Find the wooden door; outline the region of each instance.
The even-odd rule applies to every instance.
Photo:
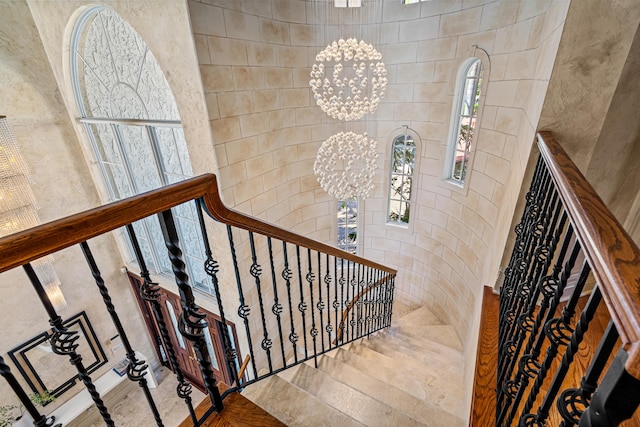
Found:
[[[166,354],[166,348],[170,344],[175,353],[179,368],[190,382],[204,393],[204,384],[197,359],[192,344],[179,333],[178,324],[182,309],[179,296],[160,287],[159,302],[163,317],[167,327],[170,343],[164,343],[161,339],[153,341],[164,348],[158,350],[160,354]],[[200,310],[205,313],[208,326],[205,330],[205,336],[214,374],[217,380],[228,384],[232,382],[224,356],[221,333],[222,323],[218,316],[201,308]],[[130,281],[137,294],[142,281],[138,276],[129,273]],[[152,326],[147,324],[148,329],[153,338],[160,335],[154,318]],[[138,298],[138,302],[142,311],[152,312],[149,303]],[[233,324],[227,322],[231,331],[236,348],[238,348],[235,336],[235,329]]]

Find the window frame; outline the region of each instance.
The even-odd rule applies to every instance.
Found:
[[[86,92],[85,81],[81,77],[80,68],[85,60],[79,48],[84,45],[89,27],[103,10],[116,15],[132,29],[142,40],[145,49],[143,55],[145,59],[153,54],[146,43],[129,22],[112,9],[103,5],[85,7],[74,24],[69,43],[69,78],[78,115],[77,120],[84,131],[90,147],[87,151],[90,165],[100,170],[92,176],[104,198],[108,202],[121,199],[120,191],[114,188],[111,175],[107,170],[108,158],[103,157],[101,150],[104,145],[99,139],[101,132],[97,127],[102,126],[110,131],[116,153],[121,161],[124,182],[131,193],[136,194],[146,191],[140,189],[133,174],[127,147],[128,140],[122,133],[126,128],[139,129],[146,137],[153,160],[153,164],[161,187],[194,176],[188,151],[178,154],[181,150],[177,145],[178,132],[185,139],[181,119],[160,119],[94,116],[88,113],[88,101],[85,97]],[[173,272],[163,268],[158,257],[166,253],[166,247],[157,245],[152,236],[150,221],[155,221],[154,217],[138,221],[138,229],[143,235],[138,237],[147,242],[150,252],[148,261],[153,265],[147,265],[150,271],[162,277],[173,279]],[[193,289],[212,294],[211,283],[204,276],[201,282],[194,272],[195,266],[204,262],[204,248],[195,256],[183,246],[183,256]],[[177,156],[176,161],[180,171],[170,170],[165,163],[161,146],[161,131],[171,130]],[[189,211],[195,216],[196,205],[173,209],[181,242],[186,245],[182,229],[190,222],[197,222],[197,217],[189,218],[181,216],[180,212]],[[138,264],[134,258],[130,241],[122,233],[118,233],[120,251],[128,263]],[[159,69],[166,83],[166,89],[170,92],[173,109],[178,110],[173,93],[167,81],[163,71]],[[199,235],[197,245],[202,246],[202,236]]]
[[[336,211],[335,231],[334,235],[336,248],[355,254],[353,255],[360,255],[362,248],[361,242],[362,236],[362,211],[363,201],[357,198],[353,199],[345,200],[334,199],[335,213]],[[341,244],[339,239],[341,226],[340,223],[340,211],[339,204],[353,202],[351,201],[356,201],[356,214],[355,223],[356,237],[352,244],[355,246],[355,252],[347,251],[349,244]],[[348,221],[344,222],[348,225]]]
[[[447,188],[466,194],[472,174],[474,160],[478,137],[481,126],[482,113],[487,90],[490,70],[489,58],[485,51],[475,46],[471,56],[465,59],[458,68],[456,73],[455,86],[451,111],[449,130],[447,137],[444,158],[442,180],[448,184]],[[465,89],[469,72],[476,62],[480,62],[481,68],[478,78],[481,82],[475,117],[469,116],[475,123],[474,130],[469,141],[469,150],[464,179],[460,180],[453,177],[454,171],[460,124],[463,117],[461,113]]]
[[[416,211],[415,207],[416,179],[418,175],[417,169],[421,155],[421,141],[418,133],[406,125],[395,130],[390,134],[395,136],[391,140],[388,164],[389,170],[387,176],[387,184],[385,220],[386,225],[397,227],[404,229],[410,228],[413,223],[411,213],[413,209],[413,216]],[[401,221],[394,221],[389,219],[392,200],[391,189],[391,185],[394,174],[393,165],[395,146],[396,140],[404,137],[406,149],[406,141],[408,137],[412,139],[415,147],[415,151],[413,163],[413,170],[411,176],[410,196],[406,203],[409,205],[409,221],[405,223]],[[402,174],[403,177],[407,175]]]

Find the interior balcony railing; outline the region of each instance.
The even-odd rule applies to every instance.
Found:
[[[71,362],[107,426],[114,426],[114,421],[78,351],[77,331],[70,330],[51,302],[32,264],[39,259],[71,247],[79,247],[85,258],[86,266],[79,259],[75,268],[87,270],[87,280],[94,283],[122,341],[128,362],[126,376],[141,387],[158,426],[164,425],[157,408],[163,402],[155,402],[145,377],[149,364],[140,358],[126,331],[144,325],[130,324],[118,314],[112,301],[107,275],[101,271],[92,239],[115,230],[124,231],[140,272],[140,296],[149,305],[163,343],[166,356],[178,382],[177,393],[186,405],[194,426],[200,425],[213,411],[223,411],[225,396],[248,385],[390,325],[394,290],[395,270],[225,208],[220,199],[215,175],[204,175],[46,224],[0,239],[0,272],[16,269],[23,269],[49,319],[50,341],[53,352],[61,356],[61,363]],[[166,255],[174,274],[175,289],[182,305],[176,327],[192,347],[212,409],[198,418],[192,402],[192,385],[181,370],[169,333],[174,320],[164,315],[159,299],[161,288],[150,272],[144,248],[136,234],[136,221],[156,217],[167,249]],[[179,232],[174,216],[182,205],[194,210],[204,262],[200,267],[210,284],[217,315],[226,326],[231,318],[237,328],[237,338],[228,327],[220,328],[224,363],[231,379],[229,386],[220,387],[213,370],[213,357],[205,332],[209,326],[186,270],[180,236],[190,233],[186,230]],[[55,421],[40,413],[4,359],[0,356],[0,372],[33,419],[36,426],[55,425]],[[11,327],[11,319],[3,318],[2,329]],[[72,292],[89,292],[87,287]],[[239,359],[242,351],[249,358]]]
[[[515,244],[500,293],[497,376],[496,426],[577,426],[584,427],[597,426],[640,425],[636,419],[623,423],[633,417],[640,402],[640,251],[580,172],[550,133],[542,131],[537,137],[539,156],[520,223],[515,228]]]

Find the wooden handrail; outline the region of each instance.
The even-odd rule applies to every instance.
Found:
[[[362,297],[371,290],[383,283],[385,281],[390,279],[393,275],[391,277],[387,276],[379,280],[365,288],[354,297],[344,310],[342,314],[341,322],[344,323],[347,318],[349,313],[357,302]],[[344,330],[340,328],[337,328],[336,337],[333,343],[335,345],[342,340]]]
[[[618,330],[623,345],[629,356],[624,368],[634,377],[640,379],[640,250],[610,211],[550,132],[540,132],[537,136],[538,145],[567,211],[586,256],[599,285],[612,318]]]
[[[216,175],[206,174],[200,176],[77,214],[41,225],[0,239],[0,273],[9,270],[100,235],[194,199],[203,199],[205,207],[211,216],[222,223],[255,232],[340,258],[381,270],[391,275],[396,274],[396,270],[294,233],[226,208],[219,197]]]

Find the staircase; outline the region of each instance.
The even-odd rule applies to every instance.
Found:
[[[464,426],[463,360],[461,344],[452,327],[444,324],[430,311],[424,307],[413,309],[394,302],[394,320],[391,328],[333,351],[318,358],[318,368],[310,361],[296,366],[246,388],[242,394],[289,426],[416,426],[449,427]]]

